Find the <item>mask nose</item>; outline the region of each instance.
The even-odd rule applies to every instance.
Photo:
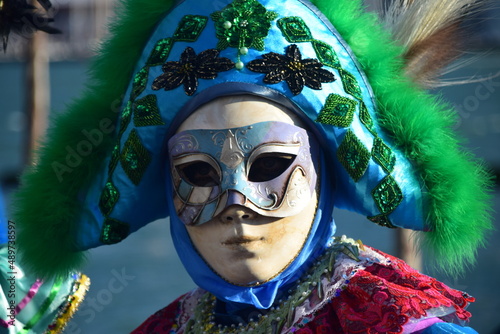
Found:
[[[250,209],[239,205],[231,205],[224,210],[221,216],[221,219],[225,222],[230,223],[234,222],[236,223],[254,219],[257,214]]]

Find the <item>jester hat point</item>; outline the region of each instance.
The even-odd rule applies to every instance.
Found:
[[[360,1],[250,0],[192,1],[124,0],[110,37],[93,63],[87,91],[54,121],[40,150],[38,163],[25,173],[17,198],[16,222],[20,228],[18,240],[27,266],[40,276],[62,275],[83,265],[86,249],[119,242],[151,221],[168,216],[172,212],[165,189],[165,143],[182,121],[200,106],[218,97],[243,94],[259,96],[279,104],[298,114],[320,143],[328,173],[335,181],[334,206],[362,214],[374,223],[390,228],[401,227],[423,232],[424,243],[451,272],[474,260],[476,250],[483,242],[485,232],[491,228],[487,202],[490,179],[476,159],[462,149],[453,130],[453,111],[438,98],[427,93],[418,85],[402,59],[409,48],[399,46],[373,15],[364,10]]]

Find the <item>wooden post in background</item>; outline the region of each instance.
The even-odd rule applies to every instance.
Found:
[[[401,258],[409,265],[413,268],[421,272],[423,268],[422,267],[422,257],[420,252],[417,252],[418,248],[418,240],[411,234],[416,233],[411,230],[400,228],[398,228],[396,233],[397,243],[396,241],[397,249],[397,257]]]
[[[26,112],[29,130],[27,135],[26,146],[25,163],[28,164],[34,163],[33,158],[33,151],[37,146],[38,142],[45,133],[48,122],[48,114],[50,106],[50,84],[49,65],[47,45],[48,35],[43,32],[36,32],[31,36],[29,40],[26,71],[26,99],[27,103],[26,108]]]

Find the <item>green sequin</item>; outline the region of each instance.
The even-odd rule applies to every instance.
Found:
[[[129,99],[134,100],[143,92],[146,87],[149,73],[149,67],[145,66],[147,67],[142,68],[135,76],[133,80],[133,85],[131,95]]]
[[[192,42],[196,41],[205,27],[209,18],[205,16],[193,15],[185,15],[181,20],[174,34],[175,41],[183,41]]]
[[[151,94],[140,99],[135,102],[134,119],[134,124],[136,127],[147,126],[151,126],[162,125],[166,124],[162,120],[160,114],[157,104],[157,95]]]
[[[395,180],[392,176],[388,175],[373,189],[372,194],[376,204],[380,210],[382,214],[388,214],[394,211],[397,207],[403,200],[403,195],[400,188]]]
[[[332,47],[328,44],[318,40],[312,41],[312,45],[315,51],[318,58],[324,65],[332,67],[332,68],[341,69],[341,66],[338,58],[335,52]]]
[[[277,18],[278,14],[272,11],[268,11],[262,4],[255,0],[236,0],[220,11],[215,12],[210,15],[215,23],[216,35],[219,40],[217,45],[217,49],[222,50],[231,47],[240,49],[244,47],[263,51],[265,46],[264,39],[268,34],[271,27],[271,22]]]
[[[397,227],[393,225],[387,215],[379,215],[375,216],[367,217],[369,220],[381,226],[391,228],[397,228]]]
[[[316,121],[325,124],[327,124],[339,127],[348,127],[352,122],[355,109],[357,102],[337,94],[330,94],[327,98],[326,102],[319,115]]]
[[[115,145],[112,151],[111,158],[108,167],[108,175],[111,175],[116,167],[119,161],[120,155],[120,148],[119,143]]]
[[[313,40],[313,38],[309,29],[305,22],[301,19],[303,18],[292,16],[294,17],[285,17],[279,20],[278,21],[278,25],[284,36],[288,42],[292,43],[305,42],[309,42]]]
[[[370,152],[356,136],[350,129],[346,134],[343,140],[338,149],[337,154],[338,159],[352,178],[356,182],[363,176],[368,166],[370,158]]]
[[[129,178],[135,185],[139,184],[141,180],[143,175],[151,161],[151,154],[143,145],[135,129],[131,131],[131,132],[125,144],[120,158],[121,164],[126,174]]]
[[[114,244],[119,242],[126,238],[129,234],[130,230],[130,226],[126,223],[112,218],[107,218],[104,222],[101,232],[100,239],[101,243],[106,244]]]
[[[393,171],[396,161],[395,155],[389,146],[383,142],[383,140],[377,137],[374,141],[374,144],[372,150],[372,157],[387,173],[391,173]]]
[[[361,90],[357,81],[355,77],[350,73],[342,69],[339,70],[339,71],[343,85],[345,91],[352,96],[362,101],[362,97]]]
[[[173,38],[166,38],[158,41],[155,45],[146,63],[147,66],[157,66],[163,64],[167,59],[172,47],[173,43]]]
[[[118,201],[119,197],[120,196],[118,191],[114,185],[111,181],[108,181],[105,186],[101,194],[99,202],[99,207],[104,216],[108,216],[112,211],[114,207]]]
[[[374,123],[372,117],[371,117],[367,108],[364,102],[360,101],[359,112],[359,116],[360,120],[371,133],[375,136],[377,135],[375,130],[374,127]]]
[[[125,131],[129,124],[131,119],[132,109],[132,102],[128,101],[126,106],[125,107],[122,111],[121,115],[120,124],[119,136],[121,137],[121,136]]]

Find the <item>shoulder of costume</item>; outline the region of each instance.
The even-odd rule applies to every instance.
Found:
[[[348,319],[342,325],[350,328],[364,328],[368,326],[378,326],[378,328],[391,328],[391,332],[400,333],[419,322],[437,323],[443,321],[462,323],[471,316],[464,308],[475,299],[462,292],[451,289],[434,279],[419,273],[398,259],[348,238],[340,237],[316,262],[311,269],[289,290],[289,294],[275,304],[266,315],[251,323],[229,328],[221,329],[241,333],[264,331],[274,326],[284,332],[292,331],[308,326],[318,314],[327,312],[330,319]],[[139,334],[145,328],[156,322],[164,328],[174,328],[182,332],[218,332],[219,328],[210,319],[216,298],[210,293],[198,288],[182,296],[165,308],[159,311],[140,326],[134,333]],[[399,322],[393,322],[391,317],[384,317],[390,314],[396,316]],[[380,318],[373,319],[372,314],[379,314]]]

